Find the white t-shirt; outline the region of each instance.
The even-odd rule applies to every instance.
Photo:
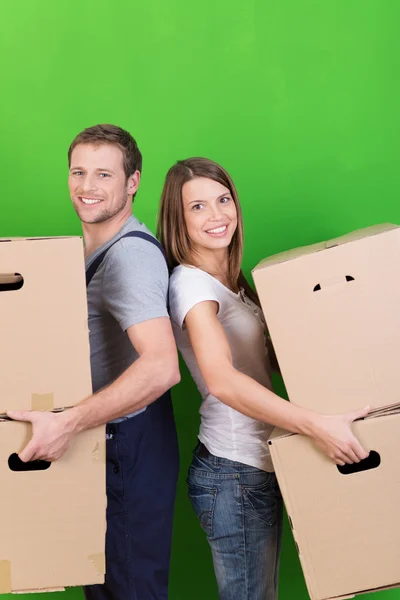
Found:
[[[197,364],[184,323],[187,314],[192,307],[203,301],[214,301],[218,303],[218,318],[228,339],[232,355],[234,367],[267,388],[272,389],[270,364],[267,351],[265,323],[260,309],[241,292],[236,294],[223,285],[220,281],[198,268],[180,265],[174,269],[170,281],[169,296],[171,320],[177,345],[202,396],[202,402],[200,410],[201,420],[199,439],[213,455],[250,465],[269,472],[273,471],[268,444],[268,440],[273,429],[272,425],[253,419],[228,406],[210,394]]]

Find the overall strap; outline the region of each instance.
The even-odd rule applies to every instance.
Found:
[[[103,261],[108,251],[112,246],[123,238],[134,237],[140,238],[145,240],[153,244],[159,249],[166,260],[165,254],[163,249],[161,245],[157,239],[150,235],[144,232],[140,231],[132,231],[123,235],[114,242],[101,253],[89,266],[86,271],[86,286],[88,286],[99,267]]]

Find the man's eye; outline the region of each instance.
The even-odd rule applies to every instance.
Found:
[[[107,173],[100,173],[100,177],[103,178],[107,178],[111,176]]]
[[[73,171],[73,175],[77,175],[79,176],[83,174],[83,172],[81,171]]]

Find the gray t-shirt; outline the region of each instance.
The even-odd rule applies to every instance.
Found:
[[[118,240],[108,251],[92,279],[87,289],[89,321],[91,365],[93,390],[95,392],[114,381],[139,357],[133,346],[126,331],[131,326],[154,318],[167,317],[168,273],[167,265],[160,249],[148,241],[140,238],[130,237],[119,240],[126,233],[137,230],[152,235],[148,228],[131,215],[116,236],[99,248],[86,261],[86,268],[108,247]]]

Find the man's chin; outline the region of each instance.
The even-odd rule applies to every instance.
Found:
[[[90,218],[86,217],[81,217],[83,216],[78,215],[82,223],[86,224],[87,225],[96,224],[100,224],[105,222],[109,220],[111,216],[107,215],[99,215],[95,217]]]
[[[88,225],[93,224],[97,224],[102,223],[106,221],[110,218],[110,216],[107,212],[103,212],[91,215],[83,214],[80,210],[75,207],[74,207],[77,215],[81,222]]]
[[[105,208],[95,207],[90,207],[86,210],[81,206],[77,206],[75,203],[73,204],[75,212],[82,223],[88,225],[100,224],[110,220],[117,215],[125,210],[126,206],[126,200],[118,208],[113,211]]]

